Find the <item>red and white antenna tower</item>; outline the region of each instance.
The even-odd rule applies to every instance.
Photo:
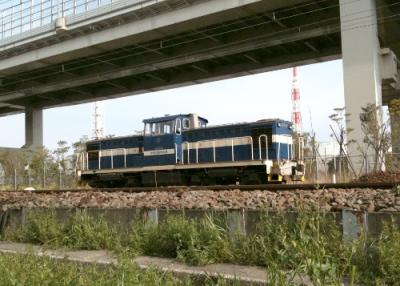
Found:
[[[300,91],[298,86],[297,71],[297,67],[293,67],[293,71],[292,92],[292,121],[294,129],[295,134],[301,134],[302,132],[302,119],[300,105]]]
[[[104,137],[104,118],[102,110],[102,106],[100,102],[96,101],[95,104],[94,124],[94,128],[93,133],[95,139],[100,139]]]

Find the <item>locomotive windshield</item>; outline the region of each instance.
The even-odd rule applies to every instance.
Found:
[[[175,125],[175,121],[167,121],[165,122],[159,122],[149,123],[145,123],[145,136],[150,136],[159,135],[170,134],[174,131]]]

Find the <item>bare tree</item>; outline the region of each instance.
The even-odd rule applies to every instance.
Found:
[[[2,164],[5,178],[7,178],[5,183],[9,185],[22,183],[17,181],[13,183],[13,180],[17,180],[20,176],[19,176],[21,171],[24,167],[24,161],[22,156],[21,153],[13,151],[5,151],[0,154],[0,160]]]
[[[57,146],[58,146],[54,152],[53,152],[56,157],[56,160],[59,166],[65,170],[66,168],[66,159],[65,161],[66,155],[70,149],[70,147],[66,141],[62,140],[61,140],[57,142]]]
[[[30,166],[31,171],[34,178],[34,183],[37,187],[41,185],[44,188],[48,187],[49,184],[52,183],[52,179],[54,176],[54,171],[56,167],[53,156],[52,157],[51,151],[44,147],[40,147],[32,151],[31,155]]]
[[[337,171],[339,175],[339,179],[342,180],[344,179],[348,169],[348,165],[352,165],[348,157],[346,150],[349,145],[355,143],[353,140],[347,140],[348,135],[354,130],[347,127],[349,122],[349,118],[351,114],[345,112],[345,108],[343,107],[341,108],[335,108],[333,113],[328,117],[334,122],[334,126],[330,125],[332,132],[331,136],[335,138],[339,146],[339,156],[336,158],[334,158],[335,162],[333,165],[337,166],[338,169],[333,171]]]
[[[364,134],[363,142],[366,144],[368,150],[370,148],[374,151],[373,158],[373,163],[374,161],[373,170],[375,171],[384,169],[385,158],[384,158],[391,145],[391,138],[388,126],[389,126],[388,122],[381,123],[381,107],[374,104],[369,104],[363,108],[362,106],[362,111],[360,115],[361,127]]]

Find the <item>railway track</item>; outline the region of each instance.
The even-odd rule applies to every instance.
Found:
[[[225,185],[203,186],[181,186],[159,187],[145,187],[123,188],[112,188],[90,189],[71,189],[49,190],[37,190],[33,193],[43,194],[73,192],[84,192],[88,191],[95,192],[116,192],[135,193],[157,191],[167,192],[186,191],[198,191],[202,190],[223,191],[229,190],[252,191],[257,191],[261,190],[270,191],[276,191],[305,190],[303,191],[322,189],[349,189],[360,188],[383,189],[391,189],[400,185],[400,182],[386,182],[384,183],[337,183],[335,184],[331,183],[309,184],[274,184],[252,185]],[[13,191],[3,191],[6,192],[15,192]]]

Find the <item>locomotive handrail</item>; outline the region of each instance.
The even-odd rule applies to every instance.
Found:
[[[178,149],[176,142],[174,145],[175,147],[175,163],[178,164],[178,153],[177,155]]]
[[[216,140],[214,140],[216,139],[212,140],[213,146],[213,161],[215,164],[216,160],[216,143],[215,145]]]
[[[101,150],[94,150],[90,151],[82,152],[82,170],[89,170],[89,153],[98,153],[97,163],[98,169],[101,170],[102,168],[102,164],[101,160],[103,156],[104,152]],[[229,138],[231,141],[231,159],[234,163],[235,159],[235,140],[244,138],[248,139],[248,143],[245,143],[251,145],[251,160],[254,160],[254,149],[253,138],[250,136],[244,136],[242,137],[237,137]],[[216,144],[218,139],[214,139],[212,140],[203,140],[195,142],[192,142],[195,146],[196,154],[196,163],[199,164],[199,146],[201,142],[211,142],[213,150],[213,162],[217,162],[217,156],[216,152],[217,144]],[[127,166],[127,148],[115,148],[117,149],[102,150],[106,152],[107,157],[109,151],[111,162],[111,169],[114,169],[114,157],[120,155],[116,155],[116,150],[122,150],[124,159],[124,168],[128,167]],[[186,163],[190,164],[190,151],[193,147],[191,149],[191,143],[187,141],[181,143],[182,145],[181,156],[182,154],[182,162],[184,165],[185,161],[184,155],[185,153],[185,146],[187,150],[186,154],[188,158]],[[178,164],[178,144],[174,143],[175,151],[175,163]],[[266,142],[267,146],[266,145],[268,151],[268,140]],[[264,135],[266,139],[267,140],[267,136]],[[268,160],[268,153],[267,158]]]
[[[98,154],[98,165],[100,171],[101,169],[101,160],[102,154],[100,149],[98,152],[99,156]]]
[[[99,171],[101,168],[101,159],[102,155],[101,150],[93,150],[91,151],[86,151],[86,169],[89,170],[89,153],[98,153],[98,157],[97,161],[98,161],[97,163]]]
[[[110,150],[111,160],[111,169],[114,169],[114,156],[114,152],[118,150],[122,150],[123,151],[124,161],[124,168],[128,167],[127,166],[127,152],[126,148],[115,148],[117,149],[112,149]],[[120,155],[115,155],[115,156],[119,156]]]
[[[197,165],[199,162],[199,155],[198,148],[199,150],[198,146],[199,148],[199,144],[200,143],[196,142],[196,161]]]
[[[251,157],[253,161],[254,159],[254,144],[252,136],[246,136],[250,139],[251,145]]]
[[[293,151],[294,147],[293,149],[293,144],[290,144],[291,148],[291,160],[294,160],[294,156]]]
[[[299,149],[298,152],[299,152],[298,156],[299,161],[303,161],[304,159],[304,138],[302,137],[298,137],[298,145]]]
[[[210,143],[208,148],[212,148],[213,150],[213,162],[217,162],[216,153],[216,147],[217,149],[216,143],[218,139],[214,139],[210,140],[202,140],[194,142],[191,144],[195,144],[196,156],[196,163],[199,163],[199,144],[206,142]],[[236,139],[240,139],[247,138],[249,141],[248,145],[251,145],[251,160],[254,160],[254,150],[253,138],[250,136],[244,136],[242,137],[225,138],[226,140],[230,139],[231,141],[231,155],[232,161],[235,161],[235,153],[234,155],[235,149],[235,141]],[[186,144],[190,144],[191,143],[186,141],[182,143],[182,148],[183,150],[185,146],[187,146],[188,152],[188,157],[190,153],[189,152],[190,146]]]
[[[261,134],[258,139],[259,147],[259,159],[262,160],[262,152],[261,139],[264,138],[265,138],[266,145],[265,150],[266,148],[266,160],[270,159],[269,158],[268,153],[269,148],[268,143],[268,136],[264,134]]]
[[[234,162],[234,141],[233,137],[231,141],[232,145],[232,162]]]
[[[101,169],[101,159],[103,155],[101,150],[92,150],[94,151],[89,151],[83,152],[82,159],[83,157],[82,164],[82,170],[89,170],[89,153],[98,153],[98,161],[97,165],[99,170]],[[121,150],[123,151],[124,163],[124,168],[128,167],[127,166],[127,149],[125,148],[119,148],[115,149],[105,150],[105,152],[109,152],[110,153],[111,161],[111,169],[114,169],[114,157],[120,155],[115,155],[115,151],[117,150]]]
[[[279,141],[278,143],[277,158],[278,164],[280,161],[280,152],[281,144]]]
[[[187,146],[187,163],[190,164],[190,143],[187,141],[183,142],[182,142],[182,160],[183,164],[185,163],[184,156],[184,150],[183,150],[184,148],[183,147],[186,146]]]

